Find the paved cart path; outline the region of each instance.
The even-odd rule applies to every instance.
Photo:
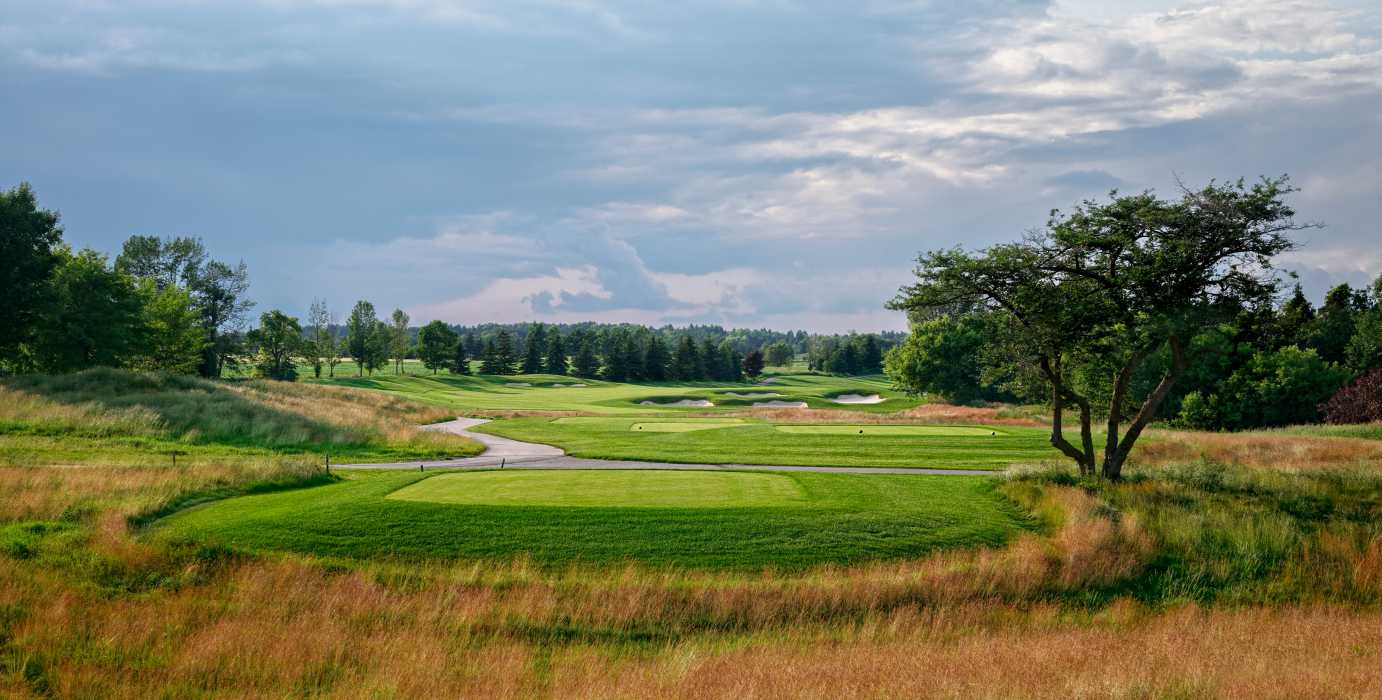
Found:
[[[423,429],[452,433],[479,441],[487,447],[481,456],[451,459],[371,464],[336,464],[335,468],[396,470],[425,468],[444,469],[491,469],[497,467],[520,469],[595,469],[781,471],[874,474],[982,475],[991,476],[1002,473],[992,470],[807,466],[727,464],[701,464],[592,459],[567,456],[562,449],[548,445],[525,442],[468,430],[488,421],[484,419],[460,418],[452,421],[424,426]]]

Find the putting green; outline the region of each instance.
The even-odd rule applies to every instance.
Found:
[[[1000,436],[1005,434],[992,428],[984,428],[960,426],[879,425],[775,425],[775,429],[781,432],[797,434],[827,435],[898,436],[950,437],[971,436],[989,436],[995,433]]]
[[[646,508],[733,508],[805,505],[809,499],[797,481],[789,475],[733,472],[660,471],[501,471],[442,474],[413,483],[388,495],[386,499],[469,505]]]
[[[743,424],[738,422],[726,422],[702,421],[700,422],[643,422],[631,424],[628,430],[661,433],[677,433],[731,427],[736,427]]]

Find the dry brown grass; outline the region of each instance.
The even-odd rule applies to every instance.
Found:
[[[1154,466],[1191,462],[1202,459],[1220,463],[1257,468],[1292,470],[1314,470],[1358,467],[1368,469],[1382,468],[1382,441],[1345,437],[1305,436],[1268,431],[1235,433],[1153,430],[1136,447],[1135,458],[1139,464]]]
[[[1151,616],[1130,607],[1108,610],[1108,620],[1082,626],[1034,619],[999,630],[978,630],[958,636],[936,632],[946,624],[913,612],[902,612],[875,633],[878,638],[830,643],[779,642],[726,651],[688,644],[653,659],[614,663],[588,650],[573,650],[554,658],[552,688],[556,697],[854,698],[859,697],[1031,698],[1185,697],[1197,698],[1375,698],[1382,681],[1382,614],[1330,609],[1204,611],[1191,607]]]

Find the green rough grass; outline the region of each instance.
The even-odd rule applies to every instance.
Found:
[[[952,435],[944,430],[976,430],[974,426],[861,426],[867,433],[858,435],[859,426],[846,426],[850,431],[817,433],[783,431],[807,426],[780,426],[752,421],[727,426],[708,419],[717,429],[661,431],[632,429],[635,425],[655,422],[644,419],[606,418],[558,419],[532,417],[493,421],[474,430],[516,439],[555,445],[578,457],[675,462],[679,463],[980,469],[1001,470],[1013,464],[1038,462],[1060,458],[1042,429],[1005,426],[981,428],[978,434]],[[922,428],[920,435],[911,432],[871,434],[884,427]],[[686,417],[672,422],[678,426],[699,423]],[[925,428],[939,429],[939,435]]]
[[[550,375],[481,376],[376,373],[373,377],[342,377],[339,371],[337,378],[318,380],[323,383],[376,390],[461,411],[490,410],[564,411],[615,415],[697,413],[742,410],[761,400],[804,401],[809,407],[885,413],[917,406],[922,401],[892,389],[888,380],[881,375],[866,377],[840,377],[806,374],[776,375],[772,385],[760,386],[749,383],[730,384],[715,382],[673,382],[632,384]],[[830,401],[830,397],[845,393],[878,394],[888,399],[881,404],[845,405]],[[705,399],[715,404],[712,408],[641,405],[642,401],[666,402],[680,399]],[[771,399],[751,399],[729,396],[728,392],[782,394]],[[557,387],[553,384],[583,383],[585,387]]]
[[[443,492],[469,479],[494,479],[483,472],[455,475],[409,473],[365,473],[333,485],[229,499],[172,515],[154,525],[154,538],[199,542],[247,550],[275,550],[344,558],[507,560],[526,558],[542,566],[636,562],[656,566],[738,570],[795,569],[819,564],[913,557],[938,548],[1000,544],[1028,522],[1016,507],[995,492],[993,481],[980,477],[793,473],[773,476],[793,482],[800,497],[749,507],[628,507],[624,505],[467,505],[401,500],[387,496],[440,478]]]
[[[396,500],[477,505],[646,508],[726,508],[781,507],[809,503],[806,495],[796,481],[784,475],[767,473],[628,470],[623,471],[519,471],[445,474],[411,484],[387,496]]]
[[[774,428],[780,432],[795,434],[818,435],[851,435],[867,437],[890,436],[945,437],[959,437],[1010,436],[1010,428],[962,426],[908,425],[847,425],[826,424],[822,425],[778,425]]]
[[[270,381],[220,382],[191,377],[100,368],[67,375],[30,375],[0,379],[0,464],[27,466],[56,464],[138,465],[171,462],[174,455],[203,461],[306,454],[352,461],[392,461],[478,454],[482,446],[468,439],[411,430],[412,423],[446,418],[444,411],[392,397],[322,387]]]

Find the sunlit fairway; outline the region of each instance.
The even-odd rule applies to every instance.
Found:
[[[810,503],[796,479],[780,474],[737,472],[695,472],[627,470],[623,471],[519,471],[445,474],[414,483],[388,495],[388,499],[478,505],[498,505],[571,506],[633,508],[716,508],[785,507]]]
[[[1060,456],[1049,444],[1046,430],[1012,426],[876,425],[779,425],[752,419],[731,422],[715,418],[644,419],[606,417],[528,417],[493,421],[480,426],[476,430],[516,439],[559,446],[575,457],[713,464],[760,464],[764,465],[994,469],[1055,459]]]
[[[842,377],[806,374],[773,375],[771,384],[703,382],[619,383],[554,375],[470,376],[442,373],[433,375],[415,367],[412,374],[377,373],[366,377],[347,376],[338,370],[336,378],[310,381],[377,390],[461,411],[511,410],[554,411],[606,414],[658,414],[715,412],[751,409],[755,403],[771,401],[804,402],[812,409],[844,409],[874,413],[894,412],[918,405],[922,401],[892,389],[889,381],[882,376]],[[832,398],[843,394],[878,395],[886,400],[876,404],[840,404]],[[710,401],[713,406],[665,406],[679,400]]]
[[[220,544],[244,550],[274,550],[350,558],[531,560],[544,566],[577,563],[603,564],[636,561],[651,565],[719,569],[785,568],[916,556],[935,548],[999,544],[1028,522],[1015,506],[994,491],[994,481],[981,477],[801,473],[532,471],[425,474],[413,473],[357,474],[338,484],[229,499],[175,514],[152,528],[154,537]]]

